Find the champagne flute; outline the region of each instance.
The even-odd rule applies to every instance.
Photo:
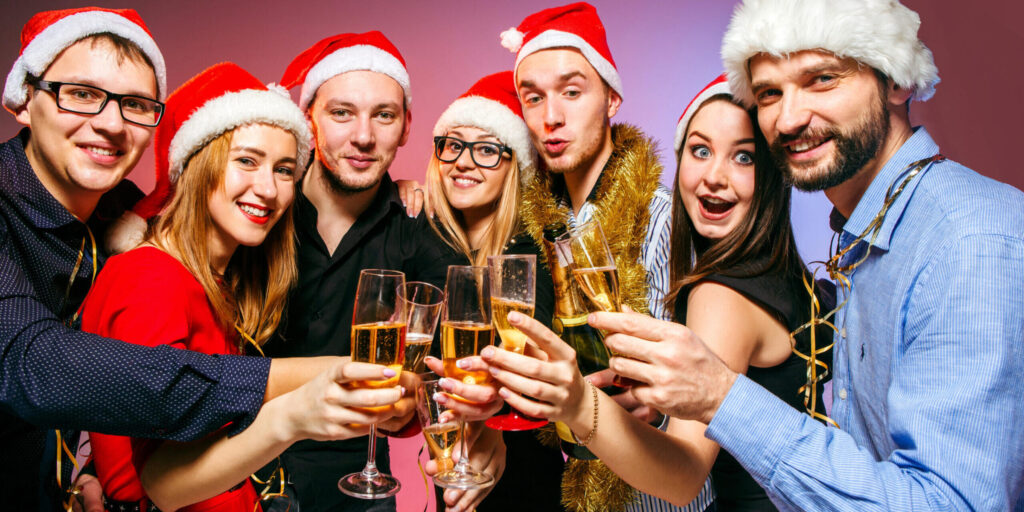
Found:
[[[572,263],[572,274],[584,293],[600,310],[608,312],[621,312],[621,306],[617,268],[616,263],[599,224],[596,220],[592,220],[564,234],[555,244],[560,250],[562,256]]]
[[[425,372],[425,366],[423,362],[430,349],[444,300],[444,292],[439,288],[428,283],[415,281],[406,283],[400,286],[398,294],[399,300],[404,303],[408,317],[403,370],[419,374]]]
[[[572,275],[587,298],[601,311],[618,312],[622,310],[618,276],[616,263],[599,223],[594,219],[577,227],[557,239],[555,244],[560,256],[570,263]],[[616,375],[613,379],[613,384],[620,387],[629,387],[633,385],[633,380]]]
[[[525,335],[509,323],[507,316],[509,312],[515,311],[532,317],[535,309],[536,255],[502,255],[487,257],[491,288],[492,322],[501,339],[503,349],[520,354],[524,353],[527,340]],[[510,413],[491,417],[486,420],[485,425],[495,429],[509,431],[518,431],[534,429],[546,425],[547,421],[531,418],[523,415],[513,408]]]
[[[446,376],[472,384],[482,384],[490,381],[490,374],[485,371],[466,371],[455,366],[458,359],[479,354],[483,347],[493,344],[488,268],[480,266],[448,266],[446,286],[446,300],[441,324],[442,360]],[[477,489],[492,485],[495,481],[490,475],[476,470],[470,466],[466,446],[465,421],[460,419],[461,454],[454,469],[437,474],[434,479],[436,484],[442,487],[460,489]]]
[[[404,284],[405,276],[399,271],[375,269],[364,269],[360,273],[355,300],[351,341],[351,360],[384,365],[396,371],[396,376],[385,380],[367,381],[354,381],[348,385],[353,388],[368,387],[373,388],[392,387],[397,384],[404,359],[407,315],[404,302],[398,299],[399,287]],[[339,480],[338,487],[344,494],[363,499],[381,499],[395,495],[402,486],[394,476],[379,472],[375,463],[376,435],[376,425],[370,425],[367,462],[362,471],[346,475]]]
[[[421,374],[421,381],[416,390],[416,411],[430,452],[438,466],[439,472],[449,471],[453,466],[451,456],[455,446],[460,440],[460,427],[458,423],[453,421],[442,421],[442,413],[449,410],[433,398],[439,393],[444,393],[443,389],[439,385],[439,377],[431,373]]]

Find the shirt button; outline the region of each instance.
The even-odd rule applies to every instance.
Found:
[[[840,332],[840,334],[841,338],[845,339],[847,335],[847,332],[845,327],[843,327]]]
[[[841,400],[846,400],[847,398],[847,390],[844,388],[839,390],[838,395]]]

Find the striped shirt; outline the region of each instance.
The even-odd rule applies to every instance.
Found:
[[[670,276],[669,260],[670,254],[671,193],[664,185],[659,184],[649,205],[650,220],[644,242],[641,248],[641,260],[647,274],[648,291],[647,296],[651,316],[664,320],[671,320],[671,316],[664,304],[664,298],[669,288]],[[638,493],[639,501],[634,502],[625,508],[626,512],[702,512],[713,502],[715,497],[709,476],[700,493],[687,507],[679,507],[654,496],[642,492]],[[570,228],[588,221],[594,216],[596,208],[590,197],[580,209],[579,213],[574,215],[568,194],[564,194],[560,199],[560,205],[569,209],[568,223]]]
[[[863,241],[845,256],[844,265],[869,255],[851,274],[852,287],[838,298],[849,301],[834,320],[839,329],[834,350],[833,417],[843,430],[826,427],[802,414],[740,375],[705,433],[738,459],[781,510],[1024,510],[1024,437],[1019,431],[1024,416],[1024,194],[1010,186],[988,179],[951,160],[934,163],[915,177],[889,209],[874,244]],[[938,153],[938,147],[923,128],[918,128],[874,179],[840,232],[840,248],[852,243],[881,210],[889,185],[903,181],[908,164]]]

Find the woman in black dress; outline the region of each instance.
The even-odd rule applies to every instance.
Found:
[[[696,96],[679,119],[676,137],[678,169],[674,196],[672,253],[671,257],[673,288],[666,297],[676,314],[675,321],[686,325],[735,371],[742,372],[798,409],[804,410],[803,395],[797,392],[807,383],[807,362],[796,353],[808,354],[811,330],[803,330],[791,340],[790,333],[810,320],[810,300],[803,281],[810,278],[798,254],[789,219],[790,189],[768,160],[768,150],[752,114],[734,102],[724,77],[717,78]],[[604,394],[587,385],[573,363],[571,350],[546,336],[547,362],[537,365],[506,355],[485,354],[483,359],[499,370],[494,377],[506,387],[501,391],[507,402],[525,413],[565,422],[586,445],[630,485],[683,506],[695,497],[710,472],[717,492],[717,510],[775,510],[764,492],[732,457],[704,436],[704,423],[670,418],[661,433],[633,417]],[[672,341],[655,344],[658,354],[642,364],[651,382],[660,373],[671,376]],[[830,331],[818,330],[819,347],[832,342]],[[821,384],[810,386],[820,412]],[[645,319],[652,329],[660,327],[657,320]],[[522,389],[541,400],[524,398]],[[826,299],[821,309],[831,309]]]

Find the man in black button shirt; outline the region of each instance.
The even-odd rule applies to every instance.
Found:
[[[299,104],[308,114],[314,133],[316,158],[303,179],[295,205],[298,246],[299,284],[291,299],[282,340],[270,344],[268,353],[277,356],[348,355],[354,299],[359,272],[367,267],[405,271],[407,280],[420,280],[443,286],[448,265],[459,261],[434,234],[423,215],[411,219],[405,212],[396,186],[386,174],[398,148],[406,143],[410,126],[408,73],[397,49],[379,31],[362,34],[342,34],[325,39],[299,55],[289,66],[280,82],[286,89],[302,85]],[[358,500],[340,493],[336,481],[343,475],[361,470],[366,460],[367,438],[327,443],[307,441],[297,443],[282,456],[302,510],[395,510],[395,500]],[[390,472],[386,439],[379,438],[376,459],[381,471]],[[380,426],[391,431],[400,429],[411,417],[411,413]]]

